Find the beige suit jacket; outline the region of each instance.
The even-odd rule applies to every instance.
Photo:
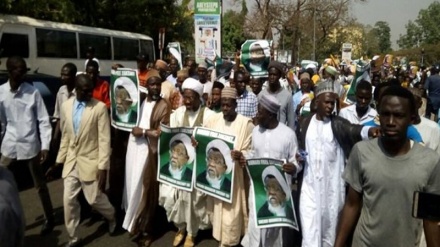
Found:
[[[79,129],[77,135],[75,135],[73,125],[73,107],[75,98],[71,98],[62,104],[61,113],[62,116],[60,124],[62,136],[60,147],[56,162],[64,164],[62,175],[63,178],[67,177],[76,164],[78,172],[79,179],[83,181],[92,181],[97,180],[97,174],[98,170],[108,170],[111,152],[110,141],[110,124],[108,112],[105,104],[93,98],[87,103],[82,116]]]

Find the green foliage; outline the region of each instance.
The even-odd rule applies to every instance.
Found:
[[[243,28],[245,20],[245,16],[241,13],[236,12],[232,10],[228,10],[223,16],[222,21],[222,54],[229,54],[234,52],[241,47],[241,44],[245,42],[249,37],[245,33]]]
[[[377,23],[376,21],[374,28],[372,29],[373,33],[376,37],[379,48],[379,52],[383,54],[387,53],[391,51],[390,28],[388,23],[384,21],[378,21]]]

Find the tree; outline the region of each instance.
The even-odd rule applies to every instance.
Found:
[[[383,54],[387,53],[391,51],[390,28],[388,23],[384,21],[379,21],[375,23],[373,30],[372,30],[374,35],[376,36],[379,47],[379,52]]]
[[[245,34],[243,27],[245,20],[245,16],[243,13],[239,13],[232,10],[228,10],[223,16],[222,21],[223,19],[222,26],[222,54],[232,54],[238,49],[240,49],[241,44],[243,44],[246,40],[250,38],[250,36]]]
[[[416,47],[418,46],[421,40],[422,36],[422,31],[420,27],[414,22],[410,20],[405,26],[406,28],[406,34],[404,35],[400,35],[399,39],[397,40],[397,44],[398,44],[400,48],[407,49],[411,48]]]

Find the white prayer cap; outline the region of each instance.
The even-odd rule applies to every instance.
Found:
[[[171,145],[176,141],[180,141],[185,147],[187,154],[189,158],[187,163],[189,164],[193,162],[195,157],[195,149],[192,145],[191,138],[187,135],[183,133],[178,133],[171,138],[169,143],[170,149],[171,152]]]
[[[277,180],[284,192],[286,196],[286,201],[290,200],[291,192],[289,185],[285,182],[286,180],[284,176],[281,173],[275,166],[271,165],[270,165],[263,170],[262,175],[262,180],[264,184],[266,184],[265,180],[268,175],[272,175]]]
[[[227,168],[225,172],[225,174],[227,174],[231,172],[233,168],[234,164],[234,160],[232,158],[231,154],[231,150],[227,144],[223,141],[219,139],[212,140],[214,141],[209,142],[206,148],[206,157],[208,157],[209,152],[212,148],[216,148],[219,150],[223,157]]]
[[[315,89],[315,96],[317,97],[322,94],[327,93],[335,93],[333,82],[329,80],[325,80],[318,83]]]
[[[278,114],[276,113],[278,113],[281,106],[278,100],[278,99],[271,95],[267,94],[264,94],[259,101],[259,104],[265,109],[272,113]]]
[[[208,67],[206,62],[205,61],[201,61],[198,65],[198,68],[202,68],[207,69]]]
[[[193,91],[197,93],[200,96],[198,97],[202,97],[203,93],[203,88],[204,88],[203,84],[199,83],[201,82],[193,78],[186,78],[182,85],[182,90],[188,89]]]
[[[317,66],[315,64],[311,63],[309,64],[304,68],[306,69],[311,68],[315,70],[316,70]]]
[[[124,88],[128,93],[132,101],[132,106],[133,106],[137,103],[138,99],[138,90],[134,83],[130,78],[126,77],[121,77],[117,78],[113,86],[113,92],[115,92],[117,87],[120,86]]]

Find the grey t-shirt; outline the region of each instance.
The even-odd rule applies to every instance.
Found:
[[[422,221],[412,217],[412,204],[414,191],[424,191],[440,195],[440,157],[432,150],[415,143],[407,154],[396,157],[386,156],[382,150],[381,143],[377,138],[372,140],[359,142],[354,147],[350,155],[347,166],[343,174],[343,179],[355,190],[363,195],[363,204],[361,214],[354,233],[353,246],[361,247],[373,246],[377,247],[402,246],[415,246],[422,229]]]

